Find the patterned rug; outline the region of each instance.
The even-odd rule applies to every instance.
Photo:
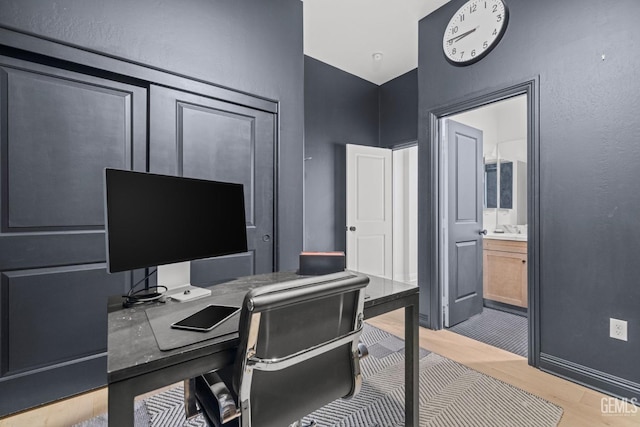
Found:
[[[536,396],[473,370],[439,355],[420,349],[420,426],[556,426],[562,415],[562,409]],[[369,347],[370,355],[361,362],[364,379],[361,392],[351,400],[338,400],[311,414],[307,419],[313,419],[321,426],[391,427],[404,425],[404,341],[379,329],[366,325],[361,339]],[[206,426],[201,417],[185,422],[183,404],[183,391],[181,385],[148,398],[136,406],[136,427]],[[106,416],[103,415],[78,425],[82,427],[106,427]]]
[[[528,326],[528,321],[527,317],[517,315],[497,310],[484,307],[482,313],[474,316],[465,321],[453,326],[449,330],[456,333],[510,352],[527,358],[528,348],[528,338],[527,334]]]

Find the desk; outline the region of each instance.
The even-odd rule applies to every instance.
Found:
[[[238,333],[231,334],[168,351],[160,351],[145,312],[149,306],[138,306],[128,309],[121,309],[108,314],[108,418],[110,427],[133,427],[134,397],[155,390],[233,363],[238,343]],[[419,389],[418,364],[419,359],[418,328],[419,299],[417,286],[372,276],[365,292],[364,314],[366,319],[401,308],[405,308],[405,425],[418,427],[419,415],[418,397]],[[270,273],[242,278],[211,287],[212,295],[206,298],[215,303],[216,296],[235,297],[240,306],[247,291],[256,287],[301,277],[291,273]],[[167,306],[178,303],[170,301]]]

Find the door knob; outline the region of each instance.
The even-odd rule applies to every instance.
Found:
[[[356,227],[355,226],[352,226],[348,227],[349,231],[356,231]]]
[[[479,230],[479,235],[487,235],[487,231],[488,230],[484,229],[480,231]]]
[[[268,234],[264,234],[262,238],[263,242],[269,242],[271,240],[271,236]]]

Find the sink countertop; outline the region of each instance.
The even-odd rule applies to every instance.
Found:
[[[506,240],[523,241],[527,241],[527,235],[525,234],[513,233],[495,233],[489,232],[485,237],[484,235],[484,239]]]

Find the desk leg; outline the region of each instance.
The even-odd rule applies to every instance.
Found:
[[[405,425],[411,427],[419,427],[419,338],[418,340],[419,322],[418,318],[419,312],[419,298],[416,296],[412,304],[405,307],[405,418]]]
[[[108,388],[108,427],[134,427],[134,397],[131,391],[131,389],[126,382],[110,384]]]

